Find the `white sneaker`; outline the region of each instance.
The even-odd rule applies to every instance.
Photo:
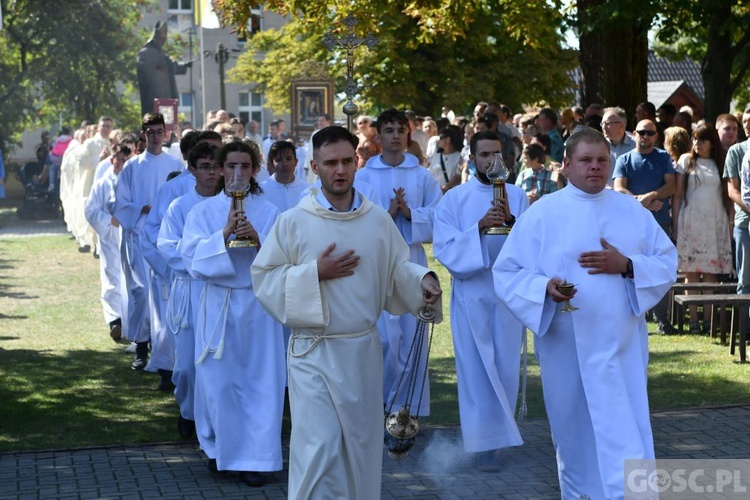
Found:
[[[135,342],[131,342],[124,350],[124,353],[129,354],[134,354],[136,350],[136,344]]]

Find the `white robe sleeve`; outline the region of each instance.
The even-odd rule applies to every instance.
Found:
[[[152,270],[160,276],[164,277],[168,270],[168,266],[157,248],[157,241],[162,219],[166,209],[163,193],[165,191],[160,190],[157,200],[146,218],[143,232],[145,238],[141,238],[141,247],[142,253]]]
[[[268,313],[285,326],[291,328],[314,328],[325,327],[329,321],[324,291],[318,278],[317,259],[297,264],[291,252],[298,253],[290,248],[290,240],[286,236],[289,232],[289,219],[283,218],[275,224],[262,246],[251,267],[253,286],[256,296]]]
[[[84,212],[86,219],[99,236],[106,239],[112,226],[111,221],[112,217],[108,210],[107,203],[109,200],[111,185],[104,182],[97,182],[93,187],[86,201],[84,208]]]
[[[656,305],[669,290],[676,279],[677,261],[677,250],[669,238],[649,213],[645,213],[647,249],[644,254],[627,255],[633,261],[634,279],[626,281],[630,305],[635,315],[640,316]]]
[[[436,208],[435,213],[433,244],[435,258],[443,264],[456,279],[467,279],[479,272],[489,269],[490,265],[489,253],[478,229],[478,224],[473,224],[464,231],[460,230],[460,207],[456,206],[461,200],[449,191]]]
[[[182,234],[184,227],[184,220],[182,220],[181,213],[177,208],[177,204],[173,202],[169,207],[162,221],[157,240],[157,247],[167,266],[176,271],[186,271],[185,267],[181,254],[181,246]]]
[[[228,278],[235,275],[235,269],[231,258],[227,250],[223,235],[223,228],[217,231],[213,231],[208,227],[207,222],[200,216],[196,210],[192,210],[188,215],[184,229],[181,253],[186,269],[193,278],[209,281],[213,278]]]
[[[421,205],[414,207],[410,206],[411,214],[411,222],[404,225],[404,237],[409,245],[417,243],[428,243],[432,241],[433,233],[433,223],[434,211],[443,196],[439,185],[426,169],[424,172],[419,172],[423,175],[422,188],[422,196]]]
[[[390,280],[384,309],[390,313],[396,315],[410,313],[417,316],[419,309],[425,305],[422,295],[421,282],[425,275],[432,272],[427,268],[409,261],[410,251],[394,224],[385,224],[390,232],[390,244],[391,254],[388,260],[393,266],[389,272],[392,277]],[[443,319],[441,298],[433,307],[437,314],[435,322],[440,323]]]
[[[549,327],[555,311],[555,302],[547,296],[546,287],[551,278],[539,273],[538,266],[542,256],[543,244],[539,232],[534,230],[535,222],[528,215],[517,222],[507,239],[493,267],[494,288],[497,296],[510,310],[519,321],[538,336],[543,336]],[[525,232],[524,237],[517,236]]]
[[[143,207],[137,204],[135,195],[132,184],[133,180],[132,178],[134,166],[138,165],[137,157],[125,164],[119,175],[115,184],[115,201],[114,216],[125,230],[133,230],[136,226],[140,217],[142,216],[141,211]]]

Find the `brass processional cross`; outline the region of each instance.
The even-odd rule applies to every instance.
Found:
[[[352,131],[352,117],[359,112],[359,108],[353,101],[354,97],[360,89],[354,82],[353,77],[353,65],[354,67],[353,55],[354,49],[364,44],[371,50],[380,40],[372,34],[368,34],[363,38],[357,37],[353,31],[358,22],[351,12],[342,22],[347,28],[348,33],[339,38],[334,37],[332,33],[325,34],[322,40],[327,49],[332,50],[336,48],[340,48],[346,50],[347,69],[347,83],[343,90],[347,97],[347,101],[343,107],[343,111],[347,116],[347,126],[348,130]]]

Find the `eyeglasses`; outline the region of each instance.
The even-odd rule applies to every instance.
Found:
[[[651,137],[656,135],[657,133],[656,131],[648,130],[637,130],[636,133],[640,136],[646,136]]]
[[[218,165],[205,164],[197,166],[197,169],[205,172],[209,172],[218,171],[222,169],[222,167]]]
[[[163,136],[166,132],[162,129],[149,129],[145,132],[147,136],[155,137],[153,136]]]
[[[605,121],[600,124],[604,127],[610,127],[616,125],[622,124],[625,122],[621,121]]]

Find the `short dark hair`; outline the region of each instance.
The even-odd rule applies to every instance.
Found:
[[[446,138],[450,140],[452,146],[455,151],[460,152],[463,147],[463,133],[459,127],[454,125],[449,125],[441,131],[439,135],[440,139]]]
[[[185,158],[190,152],[198,143],[200,132],[193,130],[183,134],[179,144],[181,153]]]
[[[208,140],[217,140],[221,142],[222,138],[221,134],[213,130],[204,130],[199,132],[199,134],[197,138],[197,142]]]
[[[639,103],[637,107],[639,106],[643,108],[647,112],[649,117],[653,120],[656,116],[656,109],[654,104],[648,101],[644,101],[644,102]]]
[[[494,113],[490,112],[486,112],[477,119],[477,123],[484,123],[488,129],[491,129],[499,124],[499,117]]]
[[[207,158],[216,160],[217,154],[219,149],[216,145],[209,143],[200,143],[190,150],[188,160],[189,167],[193,168],[197,168],[197,164],[198,160]]]
[[[670,116],[674,117],[677,112],[677,110],[675,106],[671,104],[667,103],[660,105],[659,110],[660,110],[664,112]]]
[[[377,120],[377,127],[378,133],[380,133],[383,125],[389,123],[396,122],[401,125],[408,127],[409,121],[405,113],[395,108],[389,108],[384,111],[378,115]]]
[[[579,143],[583,142],[590,143],[601,143],[605,145],[609,153],[610,149],[610,144],[602,133],[594,129],[587,127],[578,128],[570,135],[565,144],[565,157],[570,158],[574,155]]]
[[[489,130],[486,130],[475,133],[472,137],[470,143],[470,152],[473,156],[476,152],[477,143],[481,140],[492,140],[500,142],[502,145],[502,141],[500,137],[495,131]]]
[[[559,118],[557,111],[555,109],[547,107],[540,110],[539,114],[544,116],[549,119],[553,126],[555,126],[558,124]]]
[[[543,147],[537,144],[530,144],[525,147],[524,151],[528,156],[528,157],[532,159],[543,163],[545,159],[545,152]]]
[[[543,133],[538,133],[533,136],[533,138],[535,138],[540,142],[541,142],[545,150],[545,153],[549,153],[551,149],[551,145],[552,145],[550,137],[547,134]]]
[[[313,155],[324,145],[345,141],[351,144],[355,151],[358,145],[358,138],[355,136],[345,128],[337,125],[332,125],[318,130],[312,137]]]
[[[274,161],[285,151],[291,151],[296,159],[296,150],[295,146],[291,142],[284,140],[274,142],[271,147],[268,154],[268,159]]]
[[[130,147],[121,142],[117,144],[115,144],[112,148],[112,155],[113,157],[120,153],[122,153],[128,156],[132,153],[132,151]]]
[[[148,126],[157,125],[162,125],[166,131],[166,126],[164,118],[161,113],[146,113],[143,118],[142,123],[142,131],[146,132]]]
[[[128,132],[124,134],[123,134],[119,141],[120,143],[137,144],[139,140],[140,139],[138,134],[132,132]]]
[[[234,117],[235,118],[231,118],[229,122],[230,125],[236,124],[240,124],[244,127],[245,126],[245,122],[243,122],[240,118]]]

